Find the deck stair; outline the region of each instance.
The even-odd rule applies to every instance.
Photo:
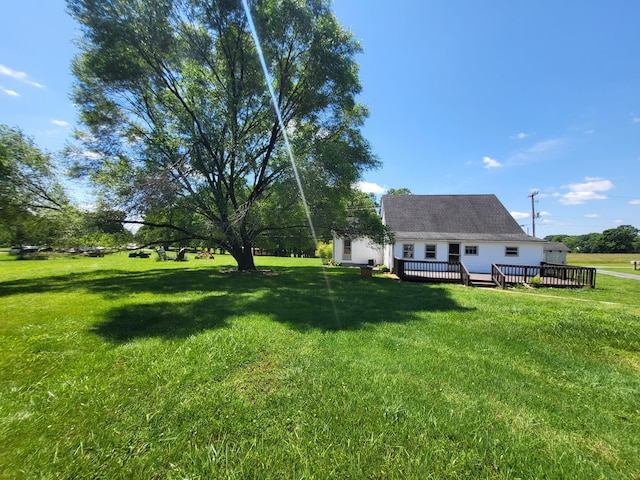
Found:
[[[492,279],[490,274],[474,273],[469,273],[470,281],[470,286],[478,287],[483,288],[495,288],[496,286],[495,282]]]

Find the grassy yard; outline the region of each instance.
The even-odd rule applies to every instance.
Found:
[[[594,266],[598,268],[616,272],[631,274],[640,275],[640,266],[636,266],[637,271],[631,263],[633,261],[640,262],[640,254],[568,254],[567,259],[567,263],[573,265],[590,266]]]
[[[567,256],[567,263],[573,265],[588,265],[597,266],[601,265],[627,267],[632,268],[630,264],[631,261],[640,261],[640,254],[599,254],[577,253],[569,253]]]
[[[206,479],[219,478],[299,479],[428,478],[640,478],[640,282],[599,275],[596,289],[575,290],[525,289],[496,290],[399,282],[379,274],[365,280],[355,268],[322,268],[317,260],[259,257],[256,262],[270,274],[238,274],[224,271],[233,264],[228,256],[177,263],[117,256],[20,262],[0,254],[0,478]]]

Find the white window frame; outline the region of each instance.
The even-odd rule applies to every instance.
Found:
[[[414,244],[403,244],[403,248],[402,257],[404,259],[414,259],[414,250],[415,252]]]
[[[351,260],[352,248],[352,241],[350,238],[347,238],[343,239],[343,259],[346,260]]]
[[[437,257],[437,245],[435,244],[426,244],[425,247],[425,259],[436,259]],[[430,251],[430,247],[432,247],[432,251]]]
[[[518,257],[519,255],[519,247],[515,246],[506,246],[505,249],[505,257]]]
[[[478,256],[479,254],[479,247],[476,245],[465,245],[465,256]]]

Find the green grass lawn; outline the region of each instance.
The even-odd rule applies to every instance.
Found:
[[[380,274],[361,279],[359,269],[321,267],[318,260],[257,257],[257,264],[271,274],[224,273],[234,262],[227,256],[178,263],[116,256],[20,262],[0,254],[0,478],[206,479],[219,478],[299,479],[428,478],[640,478],[640,282],[598,275],[596,290],[486,289],[399,282]]]
[[[600,269],[629,274],[640,275],[640,267],[636,265],[637,271],[631,263],[633,261],[640,262],[640,254],[568,254],[566,262],[572,265],[590,266],[594,266]]]
[[[630,262],[640,260],[640,254],[605,254],[593,253],[595,254],[587,253],[567,253],[567,263],[573,265],[613,265],[630,266]]]

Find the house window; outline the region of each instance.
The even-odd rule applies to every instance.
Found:
[[[414,257],[414,245],[412,244],[403,244],[403,258],[408,259],[413,259]]]
[[[465,246],[465,255],[478,255],[478,246]]]
[[[351,239],[344,239],[343,242],[343,259],[346,260],[351,260]]]
[[[425,248],[425,258],[429,259],[430,258],[435,259],[436,257],[436,245],[426,245]]]
[[[518,248],[519,247],[505,247],[505,256],[508,257],[516,257],[519,255]]]

